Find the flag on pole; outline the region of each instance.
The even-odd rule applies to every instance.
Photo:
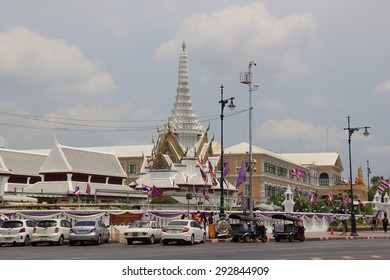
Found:
[[[239,174],[237,180],[236,184],[236,188],[239,188],[240,185],[246,181],[246,171],[245,160],[242,160],[242,162]]]
[[[163,195],[163,189],[159,188],[155,186],[154,185],[151,191],[151,196],[154,197],[162,197]]]
[[[328,201],[331,206],[332,204],[332,195],[330,194],[328,194]]]
[[[206,172],[200,159],[200,157],[198,157],[198,161],[200,169],[200,172],[205,183],[209,182],[208,181],[208,177]]]
[[[209,159],[208,161],[208,166],[210,175],[213,181],[213,184],[216,184],[217,180],[216,173],[215,174],[214,169]]]
[[[90,183],[87,183],[86,192],[87,195],[90,195],[91,193],[91,188],[89,184]]]
[[[230,162],[229,159],[226,163],[222,178],[224,181],[224,179],[230,172]]]
[[[380,192],[380,194],[384,192],[384,188],[382,186],[378,186],[378,190],[377,190],[379,194]]]
[[[74,194],[77,196],[79,196],[81,192],[80,189],[79,185],[77,184],[79,183],[77,183],[74,189]]]
[[[8,216],[4,214],[1,214],[0,219],[4,221],[5,221],[9,220]]]
[[[381,180],[380,182],[380,186],[384,188],[389,188],[390,187],[390,183],[384,180]]]
[[[314,192],[311,192],[310,197],[310,202],[311,204],[315,202],[316,202],[316,198]]]
[[[306,176],[306,172],[304,170],[300,169],[297,167],[298,168],[292,169],[292,176],[295,177],[300,178],[304,178]]]
[[[365,203],[359,199],[358,198],[358,203],[360,207],[366,206],[365,205]]]
[[[151,189],[152,188],[146,185],[142,184],[142,193],[145,194],[149,194],[149,193]]]
[[[205,200],[209,201],[209,196],[208,191],[206,187],[204,187],[203,192],[203,193]]]

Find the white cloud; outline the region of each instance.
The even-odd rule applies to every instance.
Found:
[[[105,71],[101,61],[97,60],[91,60],[83,54],[81,50],[75,45],[67,44],[63,39],[49,39],[39,34],[24,27],[17,27],[5,33],[0,33],[0,78],[2,91],[11,93],[17,97],[30,95],[36,98],[41,97],[45,98],[62,99],[87,96],[99,96],[112,93],[117,89],[110,74]]]
[[[388,80],[384,81],[383,83],[376,85],[375,90],[376,92],[381,93],[385,93],[390,94],[390,81]]]
[[[269,98],[258,102],[258,105],[272,111],[282,111],[285,107],[282,102],[278,101],[280,100],[272,99]]]
[[[171,60],[176,61],[178,47],[183,39],[188,39],[188,44],[191,49],[191,58],[204,66],[204,80],[215,79],[216,73],[220,72],[221,68],[226,69],[224,75],[230,75],[232,69],[239,69],[243,62],[252,59],[258,60],[261,67],[267,69],[267,73],[279,80],[284,80],[305,75],[310,69],[309,59],[316,49],[315,37],[316,31],[316,26],[310,14],[292,15],[281,18],[277,18],[271,15],[261,3],[255,2],[246,6],[231,5],[220,11],[190,15],[184,20],[175,38],[161,44],[155,55],[159,60]],[[232,78],[236,79],[236,72]]]
[[[328,97],[317,95],[313,96],[310,96],[306,98],[305,102],[309,105],[315,107],[322,107],[326,106],[330,103],[329,99],[330,99],[329,95]]]
[[[128,25],[125,19],[121,18],[117,16],[107,15],[106,15],[102,17],[102,19],[103,23],[108,26],[108,27],[116,37],[122,39],[126,39],[129,35]]]
[[[390,153],[390,145],[370,145],[365,148],[365,152],[375,154],[386,154]]]
[[[340,146],[347,136],[339,129],[335,127],[316,126],[314,124],[293,119],[286,119],[280,120],[270,119],[265,121],[262,125],[256,128],[255,134],[258,139],[272,140],[276,144],[282,144],[288,146],[292,146],[299,144],[295,149],[298,150],[313,150],[318,151],[320,147],[328,146],[333,149],[334,148]]]

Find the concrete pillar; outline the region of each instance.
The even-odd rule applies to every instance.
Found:
[[[295,204],[295,202],[293,200],[293,193],[290,188],[289,186],[284,194],[285,195],[285,199],[283,203],[285,210],[285,212],[290,213],[294,212],[293,211],[293,208]]]

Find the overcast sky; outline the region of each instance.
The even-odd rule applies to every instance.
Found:
[[[194,111],[205,128],[210,124],[210,135],[220,142],[220,85],[224,84],[224,98],[235,96],[236,111],[225,110],[224,131],[224,146],[228,147],[249,140],[249,87],[239,82],[240,73],[248,71],[249,60],[257,60],[257,65],[252,68],[254,83],[261,86],[252,93],[253,117],[253,144],[276,153],[339,152],[344,168],[344,178],[349,177],[347,116],[351,116],[351,127],[370,126],[370,137],[364,138],[362,129],[352,135],[352,159],[353,177],[357,176],[357,169],[361,164],[366,179],[368,160],[372,175],[390,177],[389,109],[390,93],[390,51],[389,20],[390,2],[386,0],[361,1],[357,0],[329,1],[296,0],[292,1],[206,0],[191,1],[179,0],[144,1],[117,0],[51,1],[47,0],[13,1],[0,0],[0,136],[6,139],[9,149],[32,149],[51,148],[55,137],[61,144],[76,147],[139,144],[150,144],[157,135],[157,127],[164,124],[171,113],[175,99],[178,75],[178,65],[182,41],[186,41],[189,60],[190,90]]]

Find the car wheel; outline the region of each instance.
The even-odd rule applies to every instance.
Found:
[[[100,245],[101,243],[101,236],[99,235],[96,241],[96,245]]]
[[[239,240],[239,236],[235,235],[234,235],[232,239],[233,242],[238,242]]]
[[[166,245],[170,244],[169,243],[167,240],[163,240],[163,244]]]
[[[280,238],[279,237],[275,237],[275,242],[280,242]]]
[[[62,246],[64,243],[64,236],[61,235],[57,243],[58,245]]]
[[[294,238],[291,234],[288,238],[288,241],[291,242],[295,239]]]
[[[25,238],[23,245],[26,246],[30,245],[30,238],[28,234]]]
[[[105,243],[109,243],[110,238],[110,234],[108,234],[106,239],[105,242]]]
[[[37,246],[37,243],[33,242],[31,242],[31,246]]]
[[[70,240],[69,243],[70,246],[73,246],[76,242],[77,241]]]
[[[195,243],[195,239],[193,234],[191,237],[191,240],[189,241],[189,245],[193,245]]]
[[[305,241],[305,236],[301,236],[303,237],[300,237],[299,241],[301,242]]]
[[[245,241],[243,242],[250,243],[251,241],[251,237],[248,233],[248,235],[245,235],[243,240]]]
[[[127,239],[127,243],[128,245],[132,245],[133,241],[131,239]]]
[[[155,242],[154,234],[153,236],[152,234],[149,240],[149,244],[154,244]]]

